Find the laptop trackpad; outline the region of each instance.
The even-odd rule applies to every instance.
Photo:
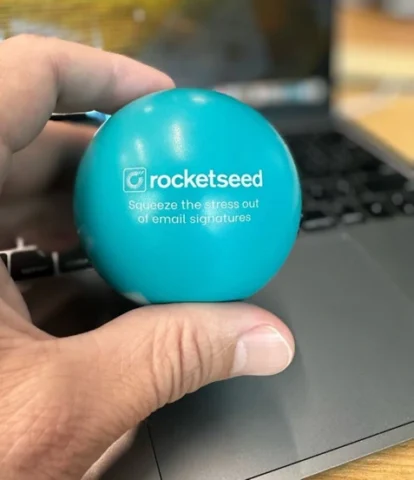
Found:
[[[394,285],[356,242],[333,231],[327,235],[302,237],[288,263],[277,279],[252,301],[277,313],[290,325],[297,339],[297,354],[293,364],[286,372],[276,377],[239,379],[210,386],[157,413],[148,421],[162,480],[244,480],[300,461],[379,433],[413,420],[414,384],[412,380],[414,322],[412,304]],[[299,465],[294,478],[307,474]],[[279,471],[277,479],[289,478]]]
[[[410,299],[414,301],[414,254],[413,250],[414,240],[414,222],[412,217],[396,217],[392,221],[386,222],[372,222],[368,225],[353,228],[350,233],[369,254],[376,261],[377,261],[398,286]]]

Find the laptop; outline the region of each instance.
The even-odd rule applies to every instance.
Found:
[[[279,315],[290,327],[297,341],[297,354],[291,366],[283,374],[268,378],[240,378],[208,386],[153,414],[139,429],[131,446],[103,476],[104,480],[298,480],[414,438],[414,351],[413,346],[414,330],[414,186],[412,174],[396,154],[356,126],[334,116],[332,106],[331,54],[334,43],[335,2],[326,0],[211,0],[192,2],[176,2],[139,45],[130,47],[128,53],[168,72],[180,86],[197,86],[221,90],[254,106],[274,124],[288,142],[300,172],[303,191],[303,219],[295,248],[279,274],[257,295],[247,300]],[[115,295],[98,277],[79,248],[44,253],[20,237],[0,253],[13,277],[20,283],[34,315],[49,308],[44,328],[56,334],[52,319],[69,310],[68,291],[78,288],[77,305],[85,305],[85,312],[96,305],[102,310],[90,324],[78,328],[91,328],[134,306]],[[100,121],[95,111],[75,120]],[[151,18],[151,10],[137,15],[142,23]],[[49,289],[62,290],[61,298]]]

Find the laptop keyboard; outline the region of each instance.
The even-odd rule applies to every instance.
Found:
[[[25,246],[21,238],[14,245],[0,253],[1,259],[10,273],[11,277],[16,281],[25,281],[43,277],[48,277],[91,268],[91,264],[83,250],[79,247],[73,250],[66,252],[57,252],[49,253],[40,251],[36,246],[31,245]]]
[[[287,136],[285,139],[291,150],[300,174],[303,196],[303,210],[301,229],[307,232],[313,232],[334,228],[340,225],[353,225],[369,221],[378,221],[398,215],[414,215],[414,183],[410,181],[347,138],[338,133]],[[39,251],[35,246],[25,246],[24,239],[4,239],[0,240],[0,256],[13,278],[18,281],[63,274],[92,268],[83,250],[79,247],[67,252],[59,252],[47,253]]]
[[[302,230],[310,232],[332,228],[341,225],[349,225],[388,218],[398,215],[414,215],[414,184],[389,166],[380,161],[373,155],[339,133],[326,133],[284,137],[291,150],[300,174],[303,194],[303,213],[301,225]]]

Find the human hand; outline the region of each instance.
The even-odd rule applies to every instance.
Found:
[[[291,363],[294,351],[293,338],[287,327],[271,314],[254,306],[243,304],[150,306],[132,311],[93,331],[65,338],[56,338],[37,328],[19,291],[0,261],[0,472],[3,480],[47,479],[78,480],[88,469],[115,441],[158,408],[209,383],[240,375],[267,375],[279,373]],[[3,42],[0,47],[0,178],[4,196],[13,196],[17,190],[35,191],[48,183],[59,159],[67,153],[79,155],[90,138],[90,132],[66,125],[58,126],[48,123],[51,113],[96,110],[111,113],[143,94],[173,87],[172,81],[165,75],[131,59],[55,39],[21,36]],[[34,174],[21,177],[17,166],[23,164]],[[37,169],[35,161],[49,166]]]

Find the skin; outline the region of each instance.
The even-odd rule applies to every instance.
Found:
[[[16,287],[0,261],[0,469],[2,479],[79,480],[112,444],[157,409],[209,383],[241,375],[273,375],[285,369],[293,359],[294,345],[292,334],[280,320],[262,309],[246,304],[151,306],[131,311],[98,328],[76,335],[57,337],[45,331],[34,315],[43,305],[36,304],[36,290],[31,290],[23,296],[24,286]],[[47,122],[53,112],[72,112],[94,110],[112,113],[134,99],[150,92],[174,87],[172,80],[162,73],[131,59],[55,39],[19,35],[0,44],[0,178],[3,204],[13,205],[14,214],[5,216],[0,208],[0,227],[15,234],[25,225],[25,234],[42,246],[53,240],[65,246],[77,241],[74,232],[64,227],[63,217],[70,214],[70,205],[21,201],[49,188],[62,166],[80,156],[93,134],[92,128]],[[29,221],[46,210],[42,236]],[[57,298],[58,279],[47,286]],[[64,283],[63,293],[69,296],[70,288]]]

